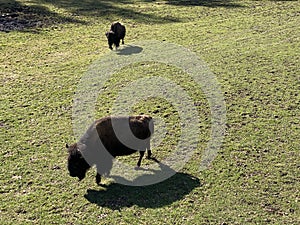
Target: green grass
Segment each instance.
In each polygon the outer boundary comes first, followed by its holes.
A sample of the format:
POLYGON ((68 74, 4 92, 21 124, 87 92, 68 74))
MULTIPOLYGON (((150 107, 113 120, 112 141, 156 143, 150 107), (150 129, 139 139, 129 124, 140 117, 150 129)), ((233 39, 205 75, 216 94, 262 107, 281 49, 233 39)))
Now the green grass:
MULTIPOLYGON (((17 12, 19 20, 1 16, 15 25, 11 28, 6 24, 5 32, 0 32, 0 77, 1 81, 0 128, 0 224, 251 224, 299 224, 299 176, 300 79, 299 58, 299 1, 181 1, 177 0, 165 1, 96 1, 64 1, 32 0, 10 1, 0 0, 1 14, 17 12), (184 46, 194 52, 207 63, 221 85, 225 98, 227 110, 227 129, 223 145, 210 167, 202 172, 198 170, 202 154, 209 139, 210 125, 210 111, 207 100, 199 88, 187 74, 172 66, 155 63, 138 64, 124 68, 107 82, 107 89, 99 97, 96 106, 98 117, 107 115, 115 97, 124 84, 149 75, 170 78, 186 90, 196 103, 199 113, 201 131, 198 148, 190 161, 179 173, 161 183, 144 187, 128 187, 106 180, 108 188, 97 187, 94 180, 95 171, 91 170, 83 181, 78 183, 76 179, 69 176, 66 166, 67 154, 64 145, 75 141, 72 126, 72 104, 77 85, 91 63, 109 53, 105 34, 111 22, 119 19, 126 25, 128 32, 125 40, 126 44, 144 40, 162 40, 184 46), (24 19, 31 21, 27 25, 19 26, 24 19)), ((167 118, 169 133, 162 144, 152 151, 161 161, 175 148, 180 128, 177 123, 179 119, 172 105, 161 99, 154 98, 146 104, 142 102, 133 107, 132 112, 142 112, 167 118)), ((139 154, 119 159, 134 165, 139 154)), ((147 159, 141 164, 148 165, 147 159)))

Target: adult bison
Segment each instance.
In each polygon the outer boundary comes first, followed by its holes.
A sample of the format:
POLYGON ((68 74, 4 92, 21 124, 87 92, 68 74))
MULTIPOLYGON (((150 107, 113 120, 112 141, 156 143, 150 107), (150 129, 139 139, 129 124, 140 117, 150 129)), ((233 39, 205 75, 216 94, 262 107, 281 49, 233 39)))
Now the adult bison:
POLYGON ((78 177, 80 181, 84 178, 87 171, 91 166, 96 165, 97 170, 96 183, 99 185, 101 181, 101 175, 108 175, 112 167, 113 159, 117 156, 129 155, 138 151, 140 152, 140 156, 136 166, 140 167, 142 159, 146 150, 147 150, 147 159, 151 158, 150 142, 150 138, 154 131, 154 126, 152 117, 145 115, 138 115, 136 116, 131 116, 127 117, 123 116, 116 117, 112 116, 103 118, 95 121, 89 128, 80 140, 76 143, 70 146, 66 144, 69 153, 68 160, 68 169, 71 177, 78 177))
POLYGON ((113 47, 111 46, 115 45, 117 49, 118 48, 120 44, 120 40, 122 40, 122 44, 124 44, 124 39, 126 34, 126 30, 125 26, 118 22, 116 22, 112 24, 109 32, 106 32, 106 36, 108 40, 108 44, 110 49, 113 49, 113 47))

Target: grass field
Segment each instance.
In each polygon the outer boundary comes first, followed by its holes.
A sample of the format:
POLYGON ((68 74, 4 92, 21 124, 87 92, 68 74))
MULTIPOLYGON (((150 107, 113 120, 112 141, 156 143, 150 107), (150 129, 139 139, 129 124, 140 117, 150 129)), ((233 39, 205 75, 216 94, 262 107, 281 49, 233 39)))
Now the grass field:
MULTIPOLYGON (((146 1, 130 0, 111 1, 89 0, 55 1, 45 0, 0 0, 0 69, 1 89, 0 101, 0 224, 249 224, 300 224, 299 190, 300 176, 299 150, 300 118, 300 62, 299 46, 300 2, 268 0, 263 1, 187 0, 146 1), (191 160, 174 176, 158 184, 139 187, 126 186, 104 179, 108 187, 98 187, 94 180, 95 170, 90 170, 86 178, 80 182, 69 176, 66 166, 67 156, 64 145, 76 141, 72 127, 72 109, 74 93, 81 78, 92 63, 110 52, 105 35, 112 21, 117 20, 125 24, 128 32, 125 41, 125 47, 137 41, 154 40, 174 43, 189 49, 205 61, 218 80, 225 98, 227 116, 226 133, 221 149, 209 168, 199 172, 199 166, 203 152, 210 137, 211 117, 208 102, 198 85, 185 73, 174 66, 150 62, 140 63, 126 67, 111 77, 96 104, 97 117, 108 115, 115 98, 124 85, 142 77, 159 76, 171 79, 179 85, 192 97, 199 112, 200 124, 199 145, 191 160)), ((176 146, 180 128, 178 124, 179 117, 172 105, 163 99, 151 99, 133 106, 132 113, 146 113, 165 119, 168 132, 163 143, 153 150, 153 154, 161 161, 168 156, 176 146)), ((133 166, 139 158, 137 154, 119 159, 133 166)), ((142 166, 151 163, 144 159, 142 166)))

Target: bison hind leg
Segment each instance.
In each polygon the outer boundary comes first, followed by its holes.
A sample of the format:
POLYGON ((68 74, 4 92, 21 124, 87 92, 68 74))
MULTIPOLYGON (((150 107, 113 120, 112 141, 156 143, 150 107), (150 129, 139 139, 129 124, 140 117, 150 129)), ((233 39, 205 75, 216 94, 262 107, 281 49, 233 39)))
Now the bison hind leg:
POLYGON ((151 157, 152 153, 151 150, 147 150, 147 159, 151 159, 151 157))

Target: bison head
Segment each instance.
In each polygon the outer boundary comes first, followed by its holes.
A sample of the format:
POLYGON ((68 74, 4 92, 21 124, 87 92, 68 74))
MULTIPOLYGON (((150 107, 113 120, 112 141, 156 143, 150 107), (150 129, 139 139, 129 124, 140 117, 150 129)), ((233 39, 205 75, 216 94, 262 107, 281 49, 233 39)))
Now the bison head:
POLYGON ((114 48, 112 46, 115 42, 115 33, 112 31, 108 31, 110 32, 106 32, 106 36, 108 40, 108 44, 110 49, 112 50, 114 48))
POLYGON ((66 147, 68 150, 69 155, 68 158, 68 168, 70 176, 74 177, 78 177, 80 181, 81 180, 85 178, 85 175, 90 166, 86 161, 79 150, 77 144, 74 144, 70 146, 67 144, 66 143, 66 147))

